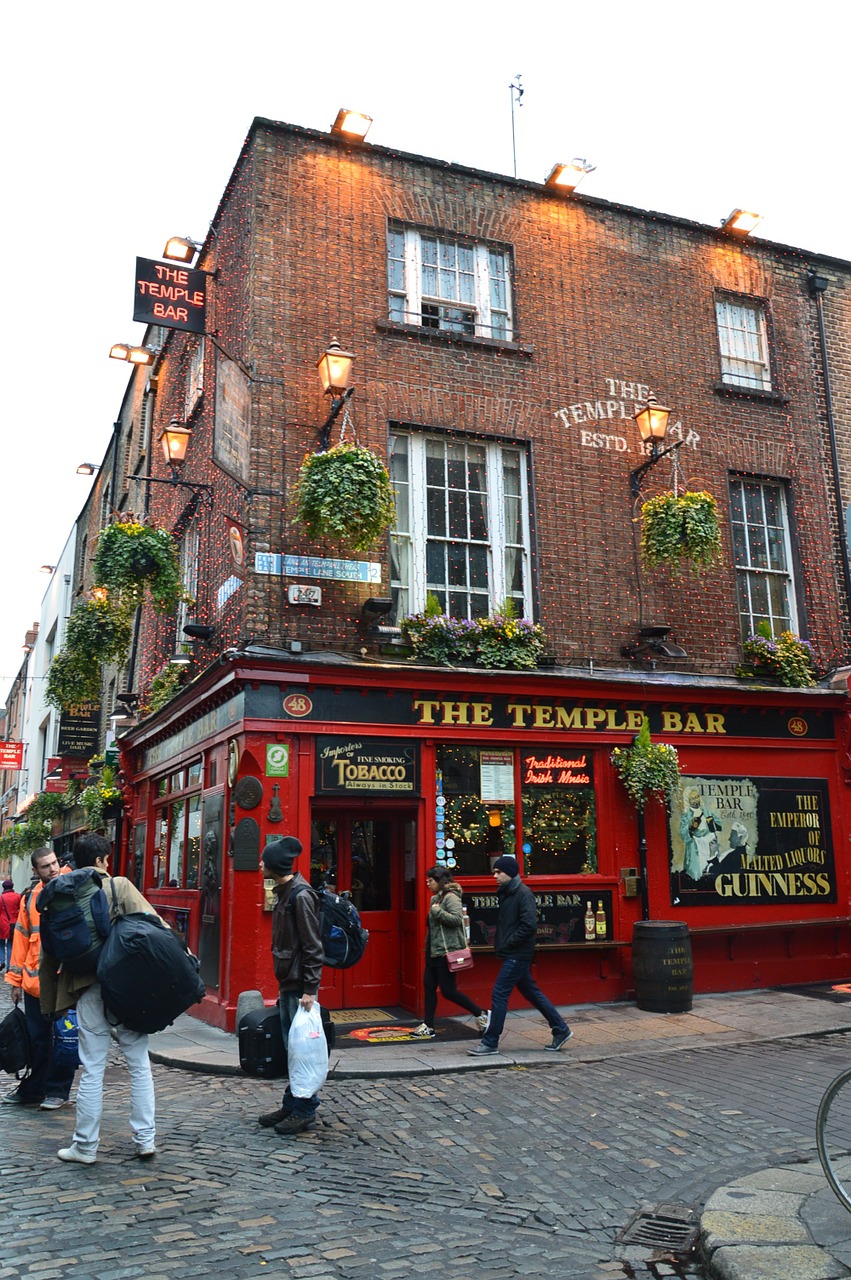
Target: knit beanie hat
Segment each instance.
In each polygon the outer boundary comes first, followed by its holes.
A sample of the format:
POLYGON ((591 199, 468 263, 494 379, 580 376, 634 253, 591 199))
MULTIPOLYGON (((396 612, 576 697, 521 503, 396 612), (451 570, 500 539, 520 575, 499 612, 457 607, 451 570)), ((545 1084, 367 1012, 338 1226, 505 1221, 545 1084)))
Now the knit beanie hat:
POLYGON ((519 875, 519 866, 515 857, 508 855, 503 855, 496 859, 493 865, 492 871, 499 871, 511 877, 519 875))
POLYGON ((290 836, 268 842, 263 850, 262 861, 266 869, 274 875, 286 876, 292 873, 294 860, 302 851, 302 844, 298 838, 290 836))
POLYGON ((5 879, 2 883, 2 887, 4 892, 11 891, 14 887, 12 879, 5 879))

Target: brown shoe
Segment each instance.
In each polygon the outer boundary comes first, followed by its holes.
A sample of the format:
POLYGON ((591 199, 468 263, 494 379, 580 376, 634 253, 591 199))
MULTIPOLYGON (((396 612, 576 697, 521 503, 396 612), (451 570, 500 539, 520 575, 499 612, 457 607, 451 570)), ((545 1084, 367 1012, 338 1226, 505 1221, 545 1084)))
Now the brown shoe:
POLYGON ((280 1108, 278 1110, 258 1116, 258 1122, 261 1127, 270 1128, 287 1119, 292 1114, 288 1109, 280 1108))

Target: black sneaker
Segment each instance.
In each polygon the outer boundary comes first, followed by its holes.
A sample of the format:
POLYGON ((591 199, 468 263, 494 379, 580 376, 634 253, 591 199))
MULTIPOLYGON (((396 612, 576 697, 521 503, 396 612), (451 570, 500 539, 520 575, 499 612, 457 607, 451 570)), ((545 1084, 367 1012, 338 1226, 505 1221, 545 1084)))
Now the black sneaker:
POLYGON ((546 1051, 554 1052, 558 1052, 568 1040, 573 1037, 573 1032, 570 1028, 566 1028, 563 1032, 554 1032, 552 1041, 549 1045, 545 1046, 546 1051))

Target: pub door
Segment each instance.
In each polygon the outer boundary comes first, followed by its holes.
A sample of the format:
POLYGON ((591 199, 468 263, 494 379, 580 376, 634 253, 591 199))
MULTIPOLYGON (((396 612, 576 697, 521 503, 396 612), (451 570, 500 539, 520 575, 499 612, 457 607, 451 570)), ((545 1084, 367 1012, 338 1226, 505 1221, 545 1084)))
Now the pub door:
POLYGON ((374 810, 313 808, 310 880, 315 887, 324 882, 338 893, 348 889, 370 936, 364 957, 349 970, 324 969, 320 998, 332 1009, 354 1009, 378 1006, 403 1006, 414 1009, 419 978, 414 960, 416 815, 411 811, 377 817, 374 810))

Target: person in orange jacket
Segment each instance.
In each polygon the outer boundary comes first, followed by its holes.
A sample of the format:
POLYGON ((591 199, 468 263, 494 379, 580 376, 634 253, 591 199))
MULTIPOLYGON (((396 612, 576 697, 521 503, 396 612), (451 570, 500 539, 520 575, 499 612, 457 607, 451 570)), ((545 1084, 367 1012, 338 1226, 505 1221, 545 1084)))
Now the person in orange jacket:
POLYGON ((35 850, 30 860, 39 882, 22 896, 14 931, 10 964, 4 976, 11 988, 12 1000, 17 1005, 23 996, 24 1008, 31 1045, 32 1059, 30 1072, 13 1091, 2 1098, 2 1103, 41 1107, 46 1110, 54 1110, 67 1105, 76 1068, 61 1067, 53 1068, 54 1018, 42 1014, 40 1007, 39 965, 41 949, 38 898, 44 885, 63 872, 54 850, 45 847, 35 850))

